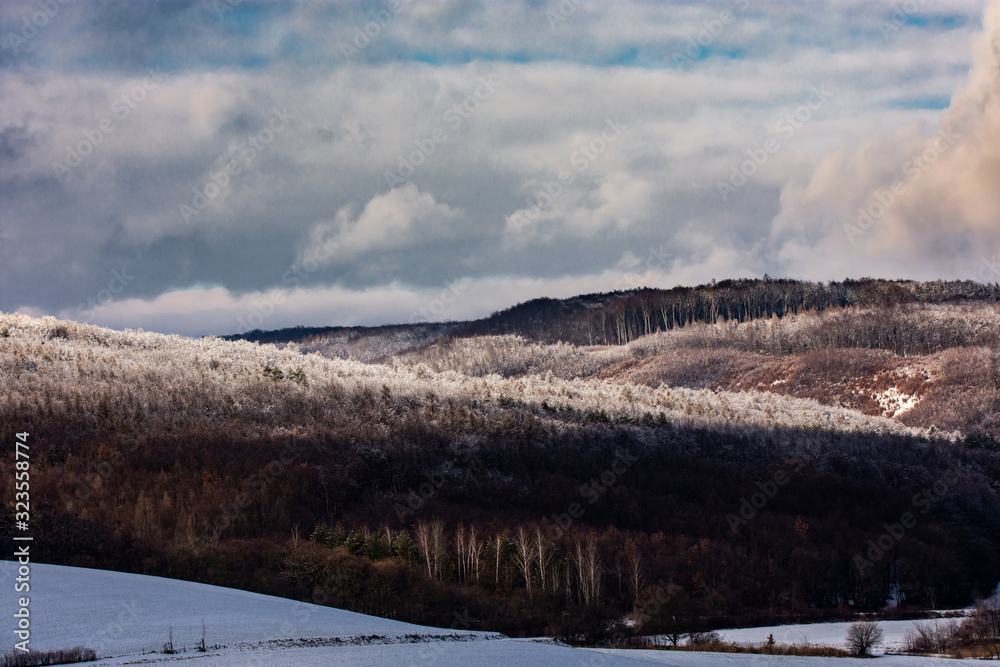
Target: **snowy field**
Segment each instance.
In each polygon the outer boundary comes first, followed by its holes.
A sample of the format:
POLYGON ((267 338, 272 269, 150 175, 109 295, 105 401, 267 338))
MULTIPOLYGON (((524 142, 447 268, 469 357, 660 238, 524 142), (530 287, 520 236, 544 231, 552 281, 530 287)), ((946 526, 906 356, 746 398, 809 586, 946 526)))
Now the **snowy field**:
MULTIPOLYGON (((84 646, 97 650, 101 665, 177 665, 185 667, 214 667, 355 665, 393 667, 470 665, 619 666, 650 664, 696 667, 715 665, 742 667, 770 664, 786 667, 871 666, 871 661, 656 651, 582 650, 539 641, 509 639, 497 634, 425 627, 236 590, 162 578, 33 563, 30 573, 31 649, 36 650, 84 646), (176 655, 161 653, 172 626, 176 655), (207 653, 193 650, 202 635, 202 619, 205 624, 207 653)), ((759 634, 790 632, 789 640, 799 640, 803 628, 811 628, 810 642, 839 633, 839 624, 826 624, 830 629, 817 625, 726 632, 726 638, 754 642, 759 634), (749 633, 745 639, 730 633, 749 633)), ((885 667, 932 664, 955 665, 954 660, 885 656, 876 663, 885 667)), ((11 592, 3 596, 5 618, 12 619, 16 604, 9 561, 0 565, 0 579, 11 592)), ((14 641, 10 632, 4 650, 10 651, 14 641)))
MULTIPOLYGON (((846 648, 844 640, 850 623, 844 622, 778 626, 727 630, 719 631, 725 641, 735 641, 739 643, 758 643, 766 641, 769 634, 773 634, 775 641, 779 643, 812 644, 842 648, 846 648)), ((880 621, 879 626, 883 631, 883 643, 874 653, 883 653, 888 650, 899 650, 903 648, 906 631, 913 630, 915 621, 880 621)), ((934 620, 923 620, 916 623, 925 624, 934 624, 934 620)), ((950 619, 939 619, 938 623, 947 623, 950 619)))

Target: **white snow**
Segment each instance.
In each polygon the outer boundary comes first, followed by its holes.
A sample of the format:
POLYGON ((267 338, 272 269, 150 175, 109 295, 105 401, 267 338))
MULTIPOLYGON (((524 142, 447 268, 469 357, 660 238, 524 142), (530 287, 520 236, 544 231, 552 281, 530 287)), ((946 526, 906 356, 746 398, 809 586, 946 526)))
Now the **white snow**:
MULTIPOLYGON (((850 623, 846 622, 823 623, 725 630, 719 631, 725 641, 735 641, 739 643, 759 643, 767 640, 768 635, 773 634, 775 641, 779 643, 812 644, 842 648, 845 648, 845 636, 850 623)), ((876 652, 902 648, 906 631, 912 629, 914 621, 880 621, 879 626, 883 631, 883 644, 876 652)))
MULTIPOLYGON (((879 667, 958 667, 964 664, 972 664, 970 660, 958 660, 946 658, 930 658, 911 656, 879 656, 874 664, 871 659, 779 656, 682 651, 636 650, 626 652, 631 656, 648 664, 669 665, 673 667, 713 667, 720 665, 731 667, 761 667, 765 665, 783 667, 872 667, 873 664, 879 667)), ((625 651, 609 650, 599 650, 600 653, 616 658, 625 651)), ((595 664, 610 665, 618 663, 608 662, 595 664)))
POLYGON ((878 402, 885 415, 893 417, 907 412, 917 405, 919 399, 916 395, 911 395, 901 392, 896 387, 890 387, 883 392, 877 392, 871 397, 878 402))
MULTIPOLYGON (((619 666, 659 664, 696 667, 721 664, 739 667, 778 664, 788 667, 857 667, 871 663, 850 659, 800 658, 665 651, 582 650, 562 646, 552 642, 510 639, 498 634, 426 627, 237 590, 156 577, 32 563, 30 576, 31 650, 85 647, 96 649, 101 660, 94 665, 172 664, 208 667, 358 665, 391 667, 472 665, 619 666), (161 653, 172 626, 175 655, 161 653), (207 654, 193 649, 200 639, 205 619, 207 654)), ((13 592, 13 564, 5 560, 0 567, 0 580, 11 591, 3 596, 2 613, 11 620, 20 595, 13 592)), ((878 662, 885 667, 932 664, 935 660, 887 655, 878 662)), ((843 632, 818 625, 789 630, 797 640, 801 628, 813 628, 812 642, 843 632)), ((782 628, 763 628, 725 633, 743 633, 750 640, 773 631, 777 640, 782 628)), ((9 632, 4 651, 11 651, 15 639, 9 632)), ((955 661, 941 659, 940 665, 955 665, 955 661)))

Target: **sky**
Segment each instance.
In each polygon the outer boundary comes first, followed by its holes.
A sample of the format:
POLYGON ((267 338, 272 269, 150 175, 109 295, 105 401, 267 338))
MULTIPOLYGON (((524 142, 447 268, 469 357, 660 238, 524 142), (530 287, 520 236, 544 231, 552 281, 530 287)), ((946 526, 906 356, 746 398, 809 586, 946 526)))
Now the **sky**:
POLYGON ((386 0, 379 2, 96 2, 3 0, 0 11, 0 310, 199 337, 299 325, 367 325, 475 318, 532 298, 768 276, 825 281, 864 277, 1000 281, 1000 0, 907 0, 591 2, 587 0, 484 2, 386 0))

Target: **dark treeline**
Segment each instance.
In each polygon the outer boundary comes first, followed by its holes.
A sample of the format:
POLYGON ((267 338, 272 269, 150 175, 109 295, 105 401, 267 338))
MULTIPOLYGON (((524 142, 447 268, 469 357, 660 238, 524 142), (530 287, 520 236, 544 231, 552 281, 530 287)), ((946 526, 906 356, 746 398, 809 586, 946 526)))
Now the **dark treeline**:
POLYGON ((529 301, 468 324, 461 331, 467 335, 516 333, 541 342, 563 341, 580 345, 599 344, 620 346, 646 334, 673 329, 694 323, 741 322, 849 307, 887 307, 899 305, 941 303, 953 301, 978 301, 995 302, 1000 299, 1000 284, 986 285, 971 281, 937 281, 933 282, 895 281, 866 278, 825 283, 765 278, 726 280, 696 287, 678 287, 666 290, 649 288, 583 296, 563 300, 546 298, 529 301))
MULTIPOLYGON (((414 399, 360 392, 329 396, 345 417, 280 435, 251 426, 205 420, 149 433, 145 413, 110 419, 108 405, 33 414, 18 425, 32 433, 33 552, 40 561, 101 567, 204 581, 321 602, 419 623, 453 625, 455 612, 469 611, 477 628, 518 634, 565 633, 605 627, 607 620, 638 611, 646 631, 685 631, 716 623, 805 618, 882 607, 893 592, 908 605, 964 605, 1000 581, 1000 454, 961 443, 813 429, 767 429, 681 426, 651 414, 632 424, 608 415, 561 411, 537 412, 516 402, 488 407, 471 400, 414 399)), ((13 503, 6 502, 3 523, 9 537, 13 503)), ((14 438, 5 423, 0 438, 14 438)))
MULTIPOLYGON (((891 307, 952 302, 997 302, 1000 298, 1000 286, 967 281, 945 281, 923 282, 864 278, 825 283, 765 278, 725 280, 695 287, 649 288, 583 295, 566 299, 538 298, 471 322, 401 324, 376 327, 299 327, 270 331, 258 330, 222 337, 227 340, 245 340, 271 344, 303 343, 330 356, 353 356, 340 350, 327 350, 323 341, 342 338, 350 342, 410 336, 418 348, 436 337, 515 334, 540 342, 554 343, 560 341, 581 345, 622 345, 648 334, 676 329, 695 323, 748 322, 804 313, 861 307, 881 308, 881 319, 870 322, 866 330, 858 333, 856 325, 837 340, 827 339, 828 347, 844 346, 889 349, 902 353, 935 351, 949 345, 973 344, 960 340, 914 348, 913 341, 900 339, 897 321, 889 322, 891 307)), ((391 354, 406 349, 404 345, 384 353, 391 354)))

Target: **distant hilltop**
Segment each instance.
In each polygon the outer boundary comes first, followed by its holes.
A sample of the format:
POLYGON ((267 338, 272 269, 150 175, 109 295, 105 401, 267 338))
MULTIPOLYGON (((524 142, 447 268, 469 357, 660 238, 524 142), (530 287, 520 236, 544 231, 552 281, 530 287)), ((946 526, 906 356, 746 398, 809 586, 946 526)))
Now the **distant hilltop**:
POLYGON ((1000 302, 1000 283, 986 284, 973 281, 919 281, 864 278, 824 283, 765 277, 761 279, 726 280, 690 287, 680 286, 668 289, 646 287, 577 296, 563 299, 541 298, 530 300, 474 321, 400 324, 374 327, 298 327, 269 331, 254 330, 221 338, 269 343, 316 343, 323 341, 352 346, 373 339, 390 337, 400 340, 387 355, 449 336, 516 334, 531 340, 546 343, 564 342, 580 345, 622 345, 649 334, 695 323, 743 322, 815 311, 861 307, 887 307, 956 302, 1000 302))

